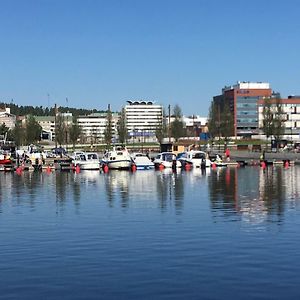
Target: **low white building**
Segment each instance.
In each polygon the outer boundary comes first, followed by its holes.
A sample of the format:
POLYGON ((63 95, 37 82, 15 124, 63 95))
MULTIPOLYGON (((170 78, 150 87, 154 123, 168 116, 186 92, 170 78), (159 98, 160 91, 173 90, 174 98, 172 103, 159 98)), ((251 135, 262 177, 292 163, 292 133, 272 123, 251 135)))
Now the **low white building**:
MULTIPOLYGON (((278 100, 280 104, 283 111, 283 117, 285 120, 285 133, 283 138, 294 140, 298 140, 300 139, 299 135, 300 131, 300 96, 290 96, 285 99, 271 99, 272 108, 275 114, 276 108, 276 103, 278 100)), ((263 124, 263 114, 264 100, 260 100, 258 103, 258 114, 259 128, 262 128, 263 124)), ((261 132, 262 135, 262 129, 261 132)))

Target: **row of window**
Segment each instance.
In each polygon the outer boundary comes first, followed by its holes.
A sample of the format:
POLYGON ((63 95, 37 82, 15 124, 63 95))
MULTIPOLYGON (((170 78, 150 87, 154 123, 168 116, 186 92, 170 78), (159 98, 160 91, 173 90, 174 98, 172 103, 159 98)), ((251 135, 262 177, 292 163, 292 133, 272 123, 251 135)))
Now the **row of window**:
POLYGON ((257 123, 258 121, 258 119, 254 118, 243 118, 245 119, 239 118, 241 119, 237 119, 237 123, 257 123))

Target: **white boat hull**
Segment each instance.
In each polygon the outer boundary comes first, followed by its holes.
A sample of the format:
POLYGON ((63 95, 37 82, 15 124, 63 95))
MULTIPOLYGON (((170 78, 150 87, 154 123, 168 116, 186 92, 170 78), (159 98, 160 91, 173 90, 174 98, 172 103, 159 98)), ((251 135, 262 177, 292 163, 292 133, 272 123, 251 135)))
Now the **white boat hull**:
POLYGON ((99 162, 96 162, 92 163, 78 163, 78 164, 80 168, 80 169, 85 170, 99 170, 100 168, 100 164, 99 162))
POLYGON ((132 163, 131 159, 130 161, 128 160, 115 160, 111 161, 107 161, 103 163, 107 165, 109 169, 127 169, 131 168, 132 163))

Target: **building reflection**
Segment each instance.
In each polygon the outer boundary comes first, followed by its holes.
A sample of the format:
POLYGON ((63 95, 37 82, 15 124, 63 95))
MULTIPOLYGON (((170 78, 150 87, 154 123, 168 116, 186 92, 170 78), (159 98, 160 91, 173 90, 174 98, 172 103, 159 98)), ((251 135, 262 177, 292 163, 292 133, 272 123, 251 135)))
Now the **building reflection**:
POLYGON ((176 213, 179 214, 182 212, 184 200, 184 188, 183 177, 180 169, 176 171, 178 172, 173 172, 172 169, 164 169, 166 170, 156 172, 156 190, 158 202, 160 208, 162 212, 165 212, 167 209, 172 207, 173 203, 174 198, 174 205, 176 213))
POLYGON ((232 168, 220 169, 212 171, 208 181, 211 209, 214 217, 219 217, 231 220, 238 218, 245 222, 257 224, 267 221, 282 222, 285 209, 289 206, 295 206, 300 204, 296 201, 299 194, 300 183, 298 179, 300 175, 300 168, 295 168, 285 169, 282 167, 270 167, 263 169, 256 167, 249 167, 245 168, 232 168))

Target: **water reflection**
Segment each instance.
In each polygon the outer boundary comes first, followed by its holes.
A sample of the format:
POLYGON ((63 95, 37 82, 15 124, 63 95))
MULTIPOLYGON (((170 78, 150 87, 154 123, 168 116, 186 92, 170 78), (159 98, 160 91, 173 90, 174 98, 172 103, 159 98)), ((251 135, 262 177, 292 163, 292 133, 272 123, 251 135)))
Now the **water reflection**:
POLYGON ((297 199, 300 186, 299 179, 298 181, 300 169, 296 168, 285 169, 281 167, 270 167, 264 170, 257 167, 250 167, 248 168, 220 169, 216 171, 212 171, 208 182, 210 199, 212 212, 214 217, 221 217, 226 219, 235 220, 239 219, 248 222, 257 224, 266 221, 282 222, 286 207, 294 207, 298 204, 297 199))
POLYGON ((158 208, 163 214, 169 210, 178 214, 182 213, 186 204, 199 186, 204 187, 205 194, 201 194, 201 199, 209 199, 210 211, 215 219, 229 221, 241 221, 253 224, 258 224, 264 222, 283 222, 284 212, 288 209, 294 209, 299 206, 300 168, 294 167, 287 169, 280 167, 269 167, 264 170, 258 167, 247 167, 245 168, 222 168, 214 170, 208 170, 194 169, 189 172, 181 171, 174 172, 170 170, 156 171, 140 171, 133 173, 125 171, 112 171, 107 174, 93 171, 86 171, 78 174, 71 172, 53 172, 49 174, 45 172, 25 172, 20 176, 13 173, 0 173, 0 212, 3 212, 3 205, 15 207, 25 205, 32 209, 43 201, 54 201, 58 212, 63 212, 66 208, 66 202, 73 203, 79 214, 81 201, 88 201, 92 198, 102 202, 110 208, 119 207, 125 212, 132 208, 158 208))
POLYGON ((157 197, 161 211, 165 212, 170 205, 172 205, 172 199, 174 199, 174 205, 176 213, 181 213, 183 208, 184 194, 184 187, 183 176, 180 170, 177 170, 177 172, 173 172, 171 169, 167 169, 160 172, 156 172, 156 189, 157 197))
POLYGON ((104 175, 104 181, 107 200, 110 207, 114 207, 116 201, 120 201, 121 207, 125 209, 130 206, 135 207, 154 207, 158 206, 163 212, 170 206, 174 204, 176 211, 179 213, 183 206, 184 186, 180 172, 175 173, 170 170, 165 170, 161 172, 149 171, 141 171, 134 173, 123 171, 112 171, 104 175))

